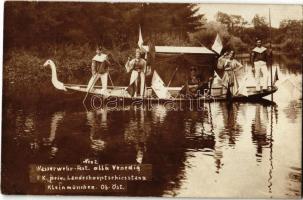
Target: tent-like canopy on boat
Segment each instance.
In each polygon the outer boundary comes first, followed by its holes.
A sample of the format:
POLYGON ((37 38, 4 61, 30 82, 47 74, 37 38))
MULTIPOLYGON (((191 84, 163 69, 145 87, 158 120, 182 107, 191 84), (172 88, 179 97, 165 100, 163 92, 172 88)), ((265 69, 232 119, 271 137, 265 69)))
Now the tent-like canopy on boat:
MULTIPOLYGON (((205 47, 189 47, 171 46, 155 46, 155 52, 158 53, 165 53, 182 54, 215 54, 214 52, 205 47)), ((149 47, 147 46, 143 46, 143 47, 147 52, 149 51, 149 47)))
POLYGON ((216 67, 217 59, 217 54, 205 47, 193 47, 171 46, 145 46, 141 47, 148 53, 148 62, 159 74, 165 83, 167 84, 170 80, 175 70, 178 69, 178 71, 175 76, 172 82, 171 82, 171 86, 179 86, 184 84, 188 78, 190 71, 190 67, 196 67, 198 74, 200 78, 203 82, 207 82, 211 76, 212 78, 216 67))

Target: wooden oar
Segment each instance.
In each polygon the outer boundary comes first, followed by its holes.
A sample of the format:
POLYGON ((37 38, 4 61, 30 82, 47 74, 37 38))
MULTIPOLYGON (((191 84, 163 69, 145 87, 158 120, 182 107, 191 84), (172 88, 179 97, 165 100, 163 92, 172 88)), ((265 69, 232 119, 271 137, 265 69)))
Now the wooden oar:
MULTIPOLYGON (((92 86, 93 88, 97 80, 99 71, 101 67, 99 67, 101 66, 97 67, 97 70, 95 74, 96 74, 96 76, 93 81, 93 83, 88 90, 82 102, 84 105, 85 103, 85 101, 88 95, 92 88, 92 86)), ((106 59, 101 65, 102 65, 105 61, 108 62, 106 59)))
POLYGON ((113 87, 114 87, 114 85, 109 72, 108 71, 108 76, 110 80, 113 87))
POLYGON ((94 79, 92 84, 86 93, 86 94, 82 102, 85 106, 85 102, 88 95, 92 88, 95 84, 97 80, 98 76, 97 71, 96 74, 94 75, 96 75, 94 79))

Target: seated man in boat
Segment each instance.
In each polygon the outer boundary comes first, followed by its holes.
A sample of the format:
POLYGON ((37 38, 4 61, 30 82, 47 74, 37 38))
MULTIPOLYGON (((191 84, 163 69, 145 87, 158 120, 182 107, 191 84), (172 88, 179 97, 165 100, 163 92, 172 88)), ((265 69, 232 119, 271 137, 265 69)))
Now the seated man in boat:
POLYGON ((255 73, 256 85, 256 91, 260 91, 262 85, 262 90, 267 90, 268 84, 267 86, 268 80, 268 75, 267 64, 269 60, 268 57, 268 52, 266 48, 262 46, 262 42, 260 39, 256 39, 256 47, 252 50, 251 57, 252 68, 254 75, 255 73))
POLYGON ((108 74, 108 66, 109 64, 108 57, 107 55, 102 53, 101 47, 97 47, 96 51, 96 55, 93 57, 92 62, 91 69, 92 67, 92 76, 89 82, 87 87, 87 91, 91 91, 98 79, 100 78, 101 80, 102 87, 101 94, 107 94, 107 90, 108 74))
POLYGON ((136 97, 138 96, 142 96, 144 95, 145 81, 146 61, 142 58, 141 57, 141 53, 140 49, 136 49, 136 51, 135 58, 131 60, 131 58, 128 58, 128 60, 125 65, 125 66, 127 73, 131 72, 130 82, 129 85, 128 90, 131 95, 136 97))
POLYGON ((186 83, 185 87, 186 91, 185 93, 191 97, 198 97, 202 85, 201 80, 197 72, 197 68, 193 66, 190 69, 190 74, 186 83))
POLYGON ((223 66, 224 72, 222 80, 222 84, 227 90, 227 92, 230 92, 233 96, 237 91, 239 86, 237 80, 237 78, 235 72, 242 68, 243 66, 242 64, 235 59, 234 60, 235 53, 234 51, 230 51, 228 54, 224 54, 223 56, 218 59, 225 62, 224 63, 223 66))

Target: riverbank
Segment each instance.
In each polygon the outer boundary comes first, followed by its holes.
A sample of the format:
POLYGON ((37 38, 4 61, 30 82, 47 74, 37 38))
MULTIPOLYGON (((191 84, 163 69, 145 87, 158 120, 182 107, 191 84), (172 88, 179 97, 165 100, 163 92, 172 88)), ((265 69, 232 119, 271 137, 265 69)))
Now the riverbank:
MULTIPOLYGON (((91 58, 95 55, 94 48, 88 44, 82 45, 62 45, 50 46, 39 49, 12 49, 5 51, 4 58, 3 80, 4 90, 3 95, 6 97, 14 96, 13 101, 23 101, 27 99, 32 102, 39 101, 40 98, 48 98, 53 100, 57 100, 57 92, 53 87, 51 83, 51 72, 49 67, 43 67, 44 62, 48 59, 52 59, 55 63, 57 67, 58 76, 59 80, 65 83, 87 84, 88 81, 91 75, 91 58)), ((132 49, 121 51, 117 49, 107 50, 106 53, 110 54, 112 59, 112 66, 110 66, 110 75, 115 85, 128 85, 129 74, 125 73, 124 64, 128 56, 133 54, 132 49)), ((274 61, 278 63, 282 63, 295 73, 300 73, 302 70, 300 55, 285 54, 280 52, 274 52, 274 61)), ((236 54, 238 60, 249 64, 249 53, 236 54)), ((166 80, 168 75, 164 73, 162 79, 166 80)))

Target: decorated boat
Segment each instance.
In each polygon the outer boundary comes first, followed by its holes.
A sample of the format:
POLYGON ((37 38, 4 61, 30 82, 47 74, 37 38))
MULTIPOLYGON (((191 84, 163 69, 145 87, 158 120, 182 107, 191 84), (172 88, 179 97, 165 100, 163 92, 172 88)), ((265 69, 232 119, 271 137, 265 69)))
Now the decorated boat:
MULTIPOLYGON (((106 94, 101 91, 103 91, 101 85, 96 85, 88 90, 87 85, 75 84, 66 84, 59 81, 57 77, 56 64, 51 60, 47 60, 43 66, 50 66, 52 74, 51 80, 54 87, 66 93, 77 93, 84 98, 88 97, 97 96, 106 99, 118 98, 130 101, 142 100, 146 101, 178 101, 201 100, 205 101, 244 100, 257 100, 273 93, 277 91, 277 87, 272 85, 265 89, 260 91, 256 91, 256 85, 253 77, 248 78, 247 76, 242 73, 241 78, 238 82, 239 88, 230 96, 228 89, 222 85, 222 76, 224 72, 216 67, 218 57, 216 53, 204 47, 187 47, 165 46, 154 46, 152 51, 152 46, 141 46, 153 61, 147 62, 152 66, 151 81, 146 83, 145 91, 143 96, 137 97, 131 96, 127 90, 128 86, 108 86, 106 94), (200 79, 205 82, 207 86, 202 93, 195 97, 189 96, 182 93, 189 70, 190 66, 195 66, 200 74, 200 79)), ((244 66, 244 74, 248 74, 248 69, 244 66)))

